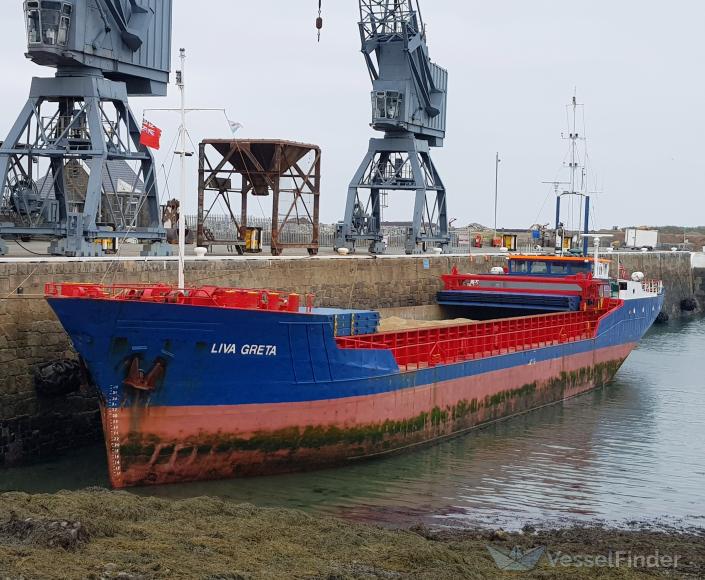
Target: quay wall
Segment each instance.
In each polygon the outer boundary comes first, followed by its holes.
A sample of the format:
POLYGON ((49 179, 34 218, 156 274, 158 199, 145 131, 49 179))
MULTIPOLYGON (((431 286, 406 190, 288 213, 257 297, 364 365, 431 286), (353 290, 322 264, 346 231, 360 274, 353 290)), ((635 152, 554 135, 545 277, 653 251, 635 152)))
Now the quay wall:
POLYGON ((695 297, 699 304, 700 312, 705 311, 705 252, 701 253, 696 253, 692 255, 692 261, 694 285, 694 291, 695 297))
POLYGON ((696 276, 697 271, 695 267, 702 254, 693 254, 685 252, 637 252, 623 253, 612 254, 613 264, 613 271, 619 266, 623 266, 629 273, 638 272, 643 272, 647 279, 658 279, 664 281, 665 299, 663 311, 670 319, 686 318, 700 314, 705 310, 705 301, 701 301, 698 308, 694 310, 684 309, 684 303, 698 299, 696 287, 698 283, 696 276))
MULTIPOLYGON (((37 394, 34 375, 39 366, 56 360, 76 358, 65 332, 42 297, 44 285, 49 282, 172 283, 176 276, 176 261, 162 259, 126 260, 59 260, 33 261, 11 260, 0 262, 0 468, 37 460, 46 460, 73 448, 101 441, 101 427, 96 394, 85 387, 67 395, 49 396, 37 394)), ((261 288, 290 292, 315 293, 317 305, 365 309, 397 308, 434 305, 435 293, 441 288, 439 278, 456 264, 462 272, 481 273, 506 262, 502 255, 474 255, 470 256, 306 258, 253 258, 188 260, 186 264, 186 285, 216 285, 261 288)), ((620 255, 621 264, 631 271, 642 271, 650 278, 663 278, 668 296, 664 311, 672 318, 680 316, 682 300, 699 298, 701 308, 705 308, 705 267, 694 270, 690 254, 650 254, 620 255)))

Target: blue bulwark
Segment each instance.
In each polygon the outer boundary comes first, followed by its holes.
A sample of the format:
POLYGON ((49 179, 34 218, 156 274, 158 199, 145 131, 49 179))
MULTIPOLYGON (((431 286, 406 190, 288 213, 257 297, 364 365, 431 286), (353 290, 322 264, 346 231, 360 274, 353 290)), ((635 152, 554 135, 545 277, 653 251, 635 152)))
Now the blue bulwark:
POLYGON ((329 322, 321 322, 320 316, 286 313, 81 299, 48 299, 92 373, 93 378, 107 400, 112 387, 120 394, 117 405, 123 404, 124 397, 135 395, 124 386, 127 363, 136 359, 142 371, 148 373, 160 361, 165 367, 164 377, 142 403, 152 406, 208 406, 316 401, 373 395, 422 386, 565 357, 623 344, 633 344, 641 338, 661 310, 663 296, 628 301, 601 320, 596 338, 519 352, 401 372, 390 350, 345 350, 337 347, 329 322))

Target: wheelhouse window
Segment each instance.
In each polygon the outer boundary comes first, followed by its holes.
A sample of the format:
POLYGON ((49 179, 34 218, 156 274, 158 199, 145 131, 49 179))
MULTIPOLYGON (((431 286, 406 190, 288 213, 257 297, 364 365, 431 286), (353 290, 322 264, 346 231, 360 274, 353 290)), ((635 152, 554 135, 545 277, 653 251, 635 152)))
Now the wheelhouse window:
POLYGON ((598 263, 596 269, 597 273, 597 277, 602 278, 608 278, 609 276, 609 264, 603 263, 598 263))
POLYGON ((593 269, 593 265, 589 262, 585 262, 579 261, 581 262, 574 262, 571 266, 573 273, 591 273, 593 269))
POLYGON ((568 275, 570 272, 570 268, 569 264, 556 262, 551 264, 551 273, 555 275, 568 275))
POLYGON ((548 266, 546 262, 537 261, 531 264, 531 274, 548 274, 548 266))
POLYGON ((511 266, 511 273, 523 274, 529 272, 529 267, 527 261, 514 261, 514 260, 510 262, 511 266))

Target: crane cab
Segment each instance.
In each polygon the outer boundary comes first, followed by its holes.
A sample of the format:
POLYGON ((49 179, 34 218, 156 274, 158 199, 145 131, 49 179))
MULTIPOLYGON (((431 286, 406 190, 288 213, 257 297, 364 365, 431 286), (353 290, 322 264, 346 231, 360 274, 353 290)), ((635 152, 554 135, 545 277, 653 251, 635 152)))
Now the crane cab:
POLYGON ((130 96, 165 96, 169 79, 172 12, 172 0, 31 0, 23 0, 27 39, 26 56, 36 64, 65 70, 61 77, 74 77, 77 70, 114 81, 124 83, 130 96))
POLYGON ((26 0, 24 4, 28 43, 30 49, 38 46, 51 47, 64 47, 68 45, 73 9, 73 2, 64 0, 26 0))

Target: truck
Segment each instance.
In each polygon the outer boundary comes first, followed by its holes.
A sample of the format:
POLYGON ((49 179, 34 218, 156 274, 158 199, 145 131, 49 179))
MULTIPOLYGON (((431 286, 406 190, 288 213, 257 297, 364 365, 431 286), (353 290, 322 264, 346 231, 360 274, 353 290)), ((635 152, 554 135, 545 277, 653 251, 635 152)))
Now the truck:
POLYGON ((651 230, 639 228, 627 228, 625 234, 625 247, 629 249, 638 250, 646 248, 651 251, 658 246, 659 232, 656 230, 651 230))

